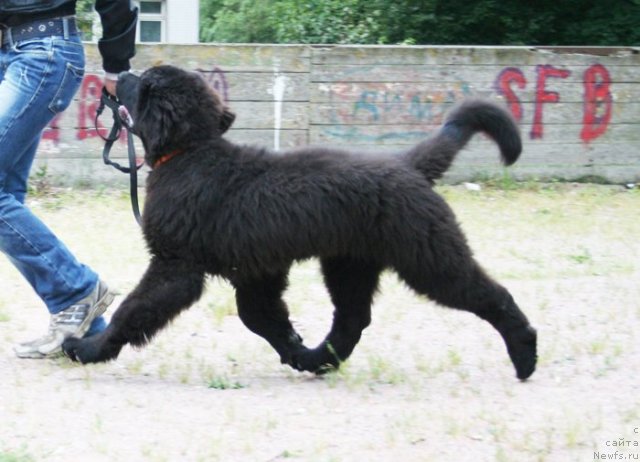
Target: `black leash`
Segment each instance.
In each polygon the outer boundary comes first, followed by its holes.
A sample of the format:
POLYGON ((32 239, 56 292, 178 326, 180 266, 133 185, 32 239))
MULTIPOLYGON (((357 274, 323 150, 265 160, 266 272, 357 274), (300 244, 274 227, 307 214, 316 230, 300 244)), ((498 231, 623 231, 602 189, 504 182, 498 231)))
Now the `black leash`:
POLYGON ((131 130, 127 129, 127 143, 129 167, 122 166, 109 158, 111 149, 116 140, 118 139, 123 128, 127 128, 121 119, 118 111, 120 104, 116 98, 110 94, 103 88, 99 106, 96 111, 95 124, 96 131, 105 142, 102 155, 104 163, 111 166, 124 173, 129 174, 130 180, 130 193, 133 213, 135 218, 139 225, 141 225, 141 216, 139 207, 137 187, 137 172, 145 163, 136 164, 135 147, 131 130), (113 125, 109 134, 106 138, 100 134, 98 127, 98 120, 106 107, 111 108, 113 119, 113 125))

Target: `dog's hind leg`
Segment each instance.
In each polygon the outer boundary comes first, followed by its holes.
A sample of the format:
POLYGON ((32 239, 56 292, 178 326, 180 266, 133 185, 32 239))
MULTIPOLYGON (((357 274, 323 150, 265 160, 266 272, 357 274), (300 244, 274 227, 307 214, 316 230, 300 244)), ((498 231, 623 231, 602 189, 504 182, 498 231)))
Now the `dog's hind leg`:
POLYGON ((239 317, 246 327, 269 342, 279 355, 283 364, 290 364, 293 354, 303 349, 302 339, 290 322, 288 309, 282 297, 287 285, 287 275, 282 273, 277 275, 266 275, 248 280, 234 281, 236 292, 236 299, 239 317))
POLYGON ((118 309, 114 312, 109 325, 103 332, 88 338, 79 339, 73 338, 67 339, 63 345, 63 350, 72 360, 84 363, 101 362, 116 358, 124 345, 129 343, 135 346, 145 345, 152 337, 180 312, 193 304, 201 295, 204 285, 204 271, 194 268, 192 263, 179 260, 166 260, 154 257, 140 282, 133 292, 128 295, 118 309))
MULTIPOLYGON (((508 291, 490 278, 470 256, 452 265, 452 259, 444 255, 433 259, 440 264, 433 270, 397 268, 399 275, 417 292, 426 295, 436 302, 449 307, 470 311, 491 324, 502 336, 519 379, 524 380, 534 372, 537 358, 536 349, 536 333, 526 317, 516 304, 508 291)), ((465 252, 461 252, 454 260, 460 259, 465 252)))
POLYGON ((293 368, 318 373, 322 373, 339 367, 340 363, 349 357, 361 337, 362 332, 371 322, 371 306, 378 284, 379 276, 381 269, 375 263, 362 261, 346 257, 322 259, 321 263, 325 282, 335 308, 332 326, 324 341, 315 349, 307 349, 294 356, 293 368))

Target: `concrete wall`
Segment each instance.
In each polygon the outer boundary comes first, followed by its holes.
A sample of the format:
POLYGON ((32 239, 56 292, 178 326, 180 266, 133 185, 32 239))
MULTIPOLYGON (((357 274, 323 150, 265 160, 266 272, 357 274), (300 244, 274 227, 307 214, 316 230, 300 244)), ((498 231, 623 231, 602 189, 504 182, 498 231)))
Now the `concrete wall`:
MULTIPOLYGON (((401 47, 389 46, 153 45, 139 46, 133 69, 139 71, 164 62, 200 72, 224 97, 238 116, 229 136, 238 142, 262 144, 281 149, 309 143, 398 151, 434 133, 453 102, 472 95, 503 100, 520 122, 524 141, 524 155, 510 171, 515 177, 536 179, 600 177, 612 182, 640 182, 640 56, 638 48, 548 49, 521 47, 401 47)), ((101 83, 100 59, 94 46, 87 44, 88 70, 75 104, 54 121, 42 140, 37 169, 47 168, 47 174, 65 182, 127 182, 127 177, 102 165, 100 158, 102 142, 97 136, 93 120, 101 83)), ((503 174, 495 146, 479 135, 458 158, 446 179, 453 182, 503 174)), ((126 156, 124 139, 117 147, 116 158, 126 156)))

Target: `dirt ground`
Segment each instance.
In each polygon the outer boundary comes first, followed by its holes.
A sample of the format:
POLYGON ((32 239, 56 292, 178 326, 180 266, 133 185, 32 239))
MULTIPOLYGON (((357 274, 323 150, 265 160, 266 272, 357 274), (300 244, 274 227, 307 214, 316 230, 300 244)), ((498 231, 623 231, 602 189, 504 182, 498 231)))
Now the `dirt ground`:
MULTIPOLYGON (((51 461, 321 461, 549 461, 640 460, 640 217, 640 192, 619 187, 582 185, 512 185, 506 190, 483 186, 482 191, 470 191, 462 186, 440 188, 458 215, 481 264, 509 289, 540 333, 538 371, 525 383, 518 382, 498 334, 473 315, 445 309, 412 294, 391 274, 385 275, 373 312, 373 322, 342 371, 319 378, 280 366, 277 356, 263 340, 248 331, 236 317, 232 290, 222 281, 211 280, 205 296, 141 351, 126 347, 117 362, 83 367, 65 360, 18 360, 11 346, 44 333, 48 319, 45 309, 5 258, 0 263, 0 462, 51 461)), ((144 270, 148 258, 124 192, 102 191, 68 191, 32 199, 30 204, 79 256, 122 294, 107 314, 113 313, 122 296, 132 289, 144 270)), ((295 267, 287 297, 293 318, 307 345, 319 342, 327 331, 332 311, 315 262, 306 262, 295 267)))

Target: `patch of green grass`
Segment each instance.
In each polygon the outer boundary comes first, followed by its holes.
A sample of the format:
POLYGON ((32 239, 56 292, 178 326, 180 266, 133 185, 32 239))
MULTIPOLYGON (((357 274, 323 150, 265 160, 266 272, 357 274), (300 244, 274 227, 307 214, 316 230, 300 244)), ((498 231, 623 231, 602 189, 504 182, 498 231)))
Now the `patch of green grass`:
POLYGON ((300 451, 296 451, 286 450, 286 448, 283 452, 278 455, 275 459, 283 459, 298 458, 302 456, 302 452, 300 451))
POLYGON ((205 302, 207 310, 212 314, 214 322, 217 327, 220 327, 225 319, 230 316, 237 316, 237 310, 235 297, 235 293, 230 286, 221 281, 213 279, 207 283, 207 298, 205 302))
POLYGON ((451 367, 456 367, 460 365, 462 361, 461 355, 456 351, 452 349, 449 349, 447 353, 447 357, 448 363, 451 367))
POLYGON ((498 278, 550 279, 560 277, 571 277, 627 275, 633 273, 637 265, 634 260, 621 257, 635 250, 636 244, 632 237, 640 234, 640 222, 636 219, 639 195, 620 186, 567 183, 508 183, 496 181, 481 184, 481 191, 469 192, 462 186, 439 186, 438 190, 446 199, 456 214, 480 262, 498 261, 501 266, 488 264, 486 268, 498 278), (496 246, 496 241, 507 245, 496 246))
POLYGON ((27 453, 25 449, 21 449, 17 451, 0 451, 0 462, 35 462, 35 458, 27 453))
POLYGON ((408 378, 405 372, 392 362, 386 359, 381 355, 370 355, 368 358, 370 379, 374 380, 375 382, 387 384, 398 384, 406 382, 408 378))
POLYGON ((41 164, 34 173, 30 174, 28 185, 28 192, 30 196, 47 196, 51 194, 52 190, 52 184, 51 179, 48 173, 48 166, 45 164, 41 164))
POLYGON ((232 390, 245 388, 246 386, 236 381, 231 381, 228 377, 224 376, 216 376, 209 379, 207 387, 211 389, 223 390, 227 390, 232 389, 232 390))
POLYGON ((578 264, 583 264, 592 263, 593 259, 588 249, 584 247, 580 247, 579 251, 577 253, 571 254, 567 256, 570 260, 578 264))
POLYGON ((0 322, 7 322, 11 320, 11 316, 7 313, 3 307, 0 307, 0 322))

